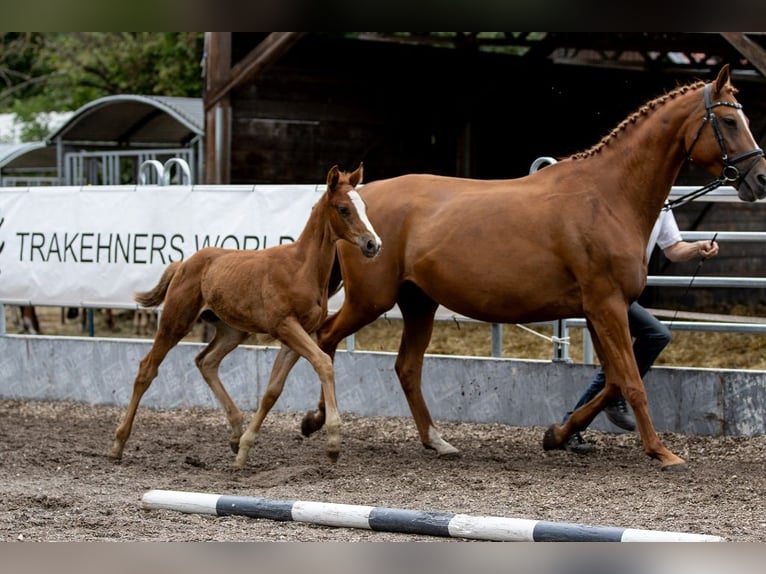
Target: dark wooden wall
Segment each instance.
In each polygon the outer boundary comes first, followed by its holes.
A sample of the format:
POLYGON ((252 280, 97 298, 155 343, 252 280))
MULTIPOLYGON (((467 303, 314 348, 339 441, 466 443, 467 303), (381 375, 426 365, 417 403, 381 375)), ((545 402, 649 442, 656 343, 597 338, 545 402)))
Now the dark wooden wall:
MULTIPOLYGON (((351 168, 364 159, 369 180, 417 171, 485 178, 512 177, 524 174, 533 160, 542 155, 564 156, 592 145, 645 101, 694 78, 660 73, 555 65, 544 59, 532 62, 509 56, 309 35, 249 85, 232 92, 232 183, 303 183, 323 181, 328 168, 336 163, 351 168)), ((743 83, 741 97, 753 121, 753 130, 762 140, 766 139, 766 83, 743 83)), ((245 39, 234 33, 234 56, 245 51, 245 39)))
MULTIPOLYGON (((416 171, 481 178, 508 178, 524 175, 535 158, 545 155, 562 157, 591 146, 644 102, 678 85, 702 78, 653 72, 556 65, 546 60, 531 62, 510 56, 308 35, 249 85, 232 91, 231 184, 322 183, 332 164, 351 170, 364 160, 366 182, 416 171)), ((717 204, 700 214, 704 204, 679 209, 681 229, 766 230, 762 206, 717 204)), ((755 275, 764 268, 759 245, 723 245, 721 256, 705 265, 705 274, 755 275)), ((762 147, 766 147, 766 82, 744 79, 736 82, 753 130, 762 147)), ((676 306, 679 293, 667 291, 667 297, 648 289, 643 302, 652 305, 676 306)), ((734 290, 725 297, 729 301, 763 304, 766 297, 751 290, 734 290)), ((713 292, 694 290, 683 301, 684 307, 715 304, 713 292)), ((248 51, 259 37, 233 34, 233 60, 248 51)), ((689 170, 683 172, 678 184, 705 183, 711 178, 689 170)), ((696 263, 669 267, 664 272, 674 274, 693 273, 696 263)), ((661 271, 665 263, 660 256, 652 264, 652 271, 661 271)))

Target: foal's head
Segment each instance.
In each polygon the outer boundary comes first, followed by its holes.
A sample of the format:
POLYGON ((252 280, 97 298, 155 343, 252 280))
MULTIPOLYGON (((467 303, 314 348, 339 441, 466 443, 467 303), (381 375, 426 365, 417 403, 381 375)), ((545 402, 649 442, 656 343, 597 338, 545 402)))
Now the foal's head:
POLYGON ((340 171, 337 165, 332 167, 328 172, 326 196, 329 208, 326 215, 331 227, 338 238, 346 240, 358 246, 364 255, 368 257, 374 257, 380 250, 382 242, 366 215, 366 205, 362 198, 355 188, 362 180, 364 166, 360 163, 359 167, 354 171, 350 173, 340 171))
POLYGON ((725 64, 720 71, 715 81, 705 86, 702 93, 703 117, 698 127, 688 130, 685 137, 688 156, 693 161, 717 175, 721 174, 728 184, 734 186, 738 191, 739 198, 744 201, 753 201, 766 197, 766 161, 749 128, 749 122, 742 110, 742 105, 735 99, 736 89, 731 85, 729 67, 725 64))

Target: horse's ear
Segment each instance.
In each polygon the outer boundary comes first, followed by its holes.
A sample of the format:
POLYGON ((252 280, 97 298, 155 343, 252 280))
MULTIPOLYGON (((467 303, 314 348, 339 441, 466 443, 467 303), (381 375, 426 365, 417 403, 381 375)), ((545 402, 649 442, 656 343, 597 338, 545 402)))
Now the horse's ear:
POLYGON ((730 69, 729 64, 725 64, 719 72, 715 82, 715 91, 720 94, 726 86, 730 84, 730 69))
POLYGON ((329 171, 327 177, 327 186, 330 191, 334 190, 337 186, 339 179, 339 169, 337 165, 334 165, 329 171))
POLYGON ((352 187, 355 187, 362 182, 363 176, 363 162, 360 162, 359 166, 354 172, 349 175, 349 181, 352 187))

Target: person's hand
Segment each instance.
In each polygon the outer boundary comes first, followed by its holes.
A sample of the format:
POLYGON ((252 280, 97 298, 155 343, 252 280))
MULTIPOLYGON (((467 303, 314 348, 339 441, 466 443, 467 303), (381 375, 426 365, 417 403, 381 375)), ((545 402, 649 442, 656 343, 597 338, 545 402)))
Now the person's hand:
POLYGON ((697 244, 699 255, 706 259, 713 257, 717 255, 719 251, 719 247, 717 241, 698 241, 697 244))

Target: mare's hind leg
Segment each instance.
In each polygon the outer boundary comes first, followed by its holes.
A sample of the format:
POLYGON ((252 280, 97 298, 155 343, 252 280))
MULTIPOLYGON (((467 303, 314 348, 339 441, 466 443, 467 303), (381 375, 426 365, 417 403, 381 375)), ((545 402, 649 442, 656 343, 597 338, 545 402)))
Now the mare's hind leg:
POLYGON ((170 303, 168 297, 160 324, 151 349, 141 361, 137 375, 135 379, 132 394, 126 412, 116 430, 109 457, 113 459, 121 459, 125 445, 131 433, 134 420, 140 400, 157 375, 159 367, 169 351, 191 330, 198 312, 198 307, 191 305, 185 308, 180 308, 170 303))
POLYGON ((219 377, 219 367, 223 359, 248 337, 248 333, 234 328, 217 318, 211 322, 215 327, 215 335, 209 343, 195 358, 195 362, 204 379, 214 394, 219 403, 223 408, 231 428, 230 447, 235 454, 238 450, 239 442, 242 431, 243 414, 230 398, 219 377))
POLYGON ((430 341, 433 329, 434 316, 438 305, 420 289, 412 283, 403 285, 398 302, 403 318, 404 325, 399 349, 395 365, 395 369, 412 414, 423 445, 427 448, 435 450, 440 457, 451 457, 459 455, 459 450, 443 439, 436 428, 422 394, 422 371, 424 355, 430 341))
POLYGON ((281 394, 287 377, 290 371, 300 357, 298 353, 283 344, 275 360, 267 387, 261 399, 257 410, 247 428, 240 439, 237 455, 234 466, 241 469, 246 463, 249 452, 253 445, 260 428, 265 418, 281 394))

